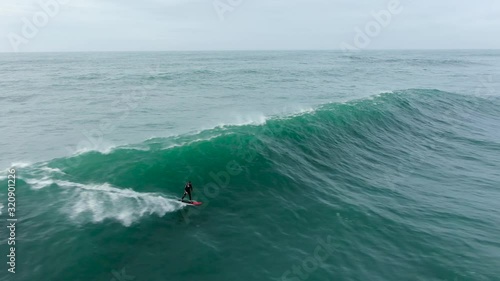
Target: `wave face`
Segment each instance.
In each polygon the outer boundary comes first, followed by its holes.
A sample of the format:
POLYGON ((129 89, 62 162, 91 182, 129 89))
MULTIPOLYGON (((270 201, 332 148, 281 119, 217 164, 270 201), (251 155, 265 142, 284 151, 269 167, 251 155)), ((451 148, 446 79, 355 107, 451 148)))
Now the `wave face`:
MULTIPOLYGON (((181 253, 192 253, 189 267, 203 267, 207 258, 213 261, 205 274, 222 279, 241 276, 278 280, 301 280, 300 274, 292 270, 292 266, 303 268, 304 260, 311 256, 322 240, 333 238, 331 253, 321 267, 311 270, 315 280, 325 280, 333 276, 342 276, 342 280, 411 280, 418 276, 423 280, 494 280, 498 275, 498 240, 500 216, 497 200, 500 196, 500 101, 495 97, 484 98, 424 89, 388 92, 355 101, 324 104, 311 111, 283 117, 273 117, 257 124, 221 126, 194 134, 163 138, 153 138, 137 144, 118 146, 107 152, 91 151, 28 166, 20 170, 20 187, 22 195, 28 203, 23 211, 27 221, 24 246, 35 252, 45 243, 55 243, 59 246, 47 253, 61 257, 76 253, 67 263, 80 261, 80 267, 53 273, 40 270, 54 281, 61 276, 92 280, 106 277, 95 275, 93 259, 108 255, 104 247, 93 252, 85 250, 96 242, 106 241, 118 249, 110 263, 139 265, 152 258, 166 261, 162 269, 151 270, 147 277, 152 280, 162 280, 161 274, 168 273, 172 280, 184 280, 186 265, 175 261, 181 253), (187 180, 194 182, 194 198, 205 202, 202 208, 189 208, 177 201, 187 180), (222 268, 239 268, 221 276, 222 268), (59 227, 44 228, 42 224, 51 222, 59 227), (128 251, 123 245, 133 245, 128 251)), ((43 264, 42 256, 33 255, 25 260, 26 264, 43 264)), ((129 271, 138 277, 141 271, 129 267, 129 271)))

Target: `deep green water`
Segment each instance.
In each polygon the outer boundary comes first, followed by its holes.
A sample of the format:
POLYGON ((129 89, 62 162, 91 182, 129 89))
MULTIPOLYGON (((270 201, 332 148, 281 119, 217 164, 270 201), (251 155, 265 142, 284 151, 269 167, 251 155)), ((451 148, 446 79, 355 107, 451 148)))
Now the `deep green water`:
MULTIPOLYGON (((498 280, 500 273, 500 51, 438 51, 380 52, 345 54, 336 52, 119 53, 65 54, 21 54, 0 56, 0 84, 3 105, 1 151, 2 168, 14 167, 17 172, 17 230, 16 275, 7 273, 7 232, 2 225, 0 253, 2 261, 0 280, 145 280, 498 280), (188 207, 177 201, 187 180, 193 181, 195 198, 204 202, 202 208, 188 207)), ((7 170, 0 176, 1 224, 6 224, 7 170)))

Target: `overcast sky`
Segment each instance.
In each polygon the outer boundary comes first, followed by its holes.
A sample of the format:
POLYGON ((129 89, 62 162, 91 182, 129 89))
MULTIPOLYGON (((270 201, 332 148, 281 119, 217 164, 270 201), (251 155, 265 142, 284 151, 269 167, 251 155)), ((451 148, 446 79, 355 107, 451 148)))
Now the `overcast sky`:
POLYGON ((23 51, 134 51, 201 50, 339 49, 346 46, 363 49, 500 49, 500 0, 494 0, 309 0, 0 0, 0 52, 23 51), (39 3, 52 3, 44 10, 39 3))

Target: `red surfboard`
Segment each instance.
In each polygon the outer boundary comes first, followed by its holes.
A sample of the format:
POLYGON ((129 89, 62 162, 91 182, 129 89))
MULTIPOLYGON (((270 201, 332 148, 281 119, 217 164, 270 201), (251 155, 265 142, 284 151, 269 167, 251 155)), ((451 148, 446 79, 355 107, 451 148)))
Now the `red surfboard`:
POLYGON ((198 206, 202 205, 202 202, 192 201, 193 202, 182 200, 178 200, 189 205, 198 206))

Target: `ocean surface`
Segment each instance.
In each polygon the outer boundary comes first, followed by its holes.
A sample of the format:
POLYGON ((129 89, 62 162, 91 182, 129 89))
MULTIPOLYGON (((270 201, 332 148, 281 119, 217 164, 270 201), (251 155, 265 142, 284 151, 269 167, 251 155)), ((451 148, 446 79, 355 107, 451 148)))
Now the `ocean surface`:
POLYGON ((351 53, 319 51, 283 52, 52 53, 0 54, 0 102, 2 106, 0 149, 0 280, 50 281, 257 280, 363 280, 488 281, 500 279, 500 51, 371 51, 351 53), (7 174, 10 167, 16 169, 16 274, 8 272, 7 174), (188 206, 178 201, 186 181, 193 181, 194 199, 205 202, 201 207, 188 206))

